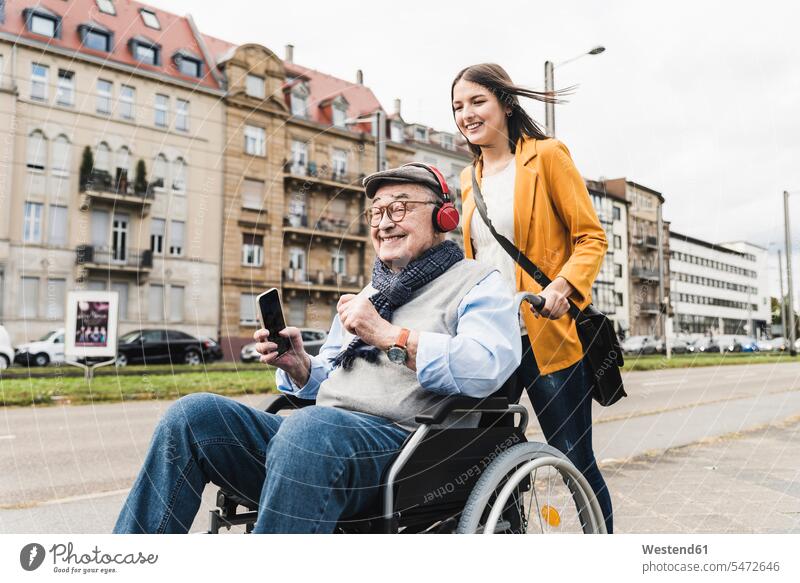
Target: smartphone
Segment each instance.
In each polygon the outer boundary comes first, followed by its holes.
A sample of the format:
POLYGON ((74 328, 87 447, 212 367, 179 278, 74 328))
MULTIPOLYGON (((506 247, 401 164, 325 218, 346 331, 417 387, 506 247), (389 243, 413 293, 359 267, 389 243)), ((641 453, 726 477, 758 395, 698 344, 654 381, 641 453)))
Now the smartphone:
POLYGON ((278 334, 281 331, 286 328, 286 325, 280 300, 277 288, 271 288, 257 297, 257 301, 263 327, 269 331, 269 341, 277 343, 277 351, 279 356, 287 352, 291 349, 291 343, 289 339, 278 334))

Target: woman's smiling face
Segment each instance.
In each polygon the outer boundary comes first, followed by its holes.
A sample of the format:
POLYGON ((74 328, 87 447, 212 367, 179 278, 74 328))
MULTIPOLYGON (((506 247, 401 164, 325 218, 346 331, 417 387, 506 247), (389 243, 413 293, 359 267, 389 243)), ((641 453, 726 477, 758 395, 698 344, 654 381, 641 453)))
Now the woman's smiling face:
POLYGON ((510 107, 502 105, 496 96, 488 88, 464 79, 460 79, 453 88, 453 101, 452 106, 457 127, 469 142, 477 146, 496 146, 507 142, 507 112, 511 111, 510 107))

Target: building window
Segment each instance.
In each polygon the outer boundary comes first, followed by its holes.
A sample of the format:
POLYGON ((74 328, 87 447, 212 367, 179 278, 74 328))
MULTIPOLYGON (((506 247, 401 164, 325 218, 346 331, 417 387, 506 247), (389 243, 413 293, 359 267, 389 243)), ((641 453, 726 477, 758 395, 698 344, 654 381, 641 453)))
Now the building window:
POLYGON ((112 48, 112 35, 108 32, 84 25, 79 26, 79 33, 82 39, 83 45, 87 48, 94 50, 105 52, 111 52, 112 48))
POLYGON ((51 38, 56 38, 60 36, 60 18, 54 14, 38 12, 33 9, 25 9, 23 14, 30 32, 51 38))
POLYGON ((613 205, 612 216, 613 220, 621 220, 621 211, 620 207, 615 205, 614 207, 613 205))
POLYGON ((35 63, 33 63, 31 70, 31 99, 42 101, 46 101, 48 97, 48 85, 49 67, 35 63))
POLYGON ((118 295, 118 318, 122 320, 128 319, 128 295, 129 287, 127 282, 112 282, 110 287, 111 291, 116 291, 118 295))
POLYGON ((243 293, 240 296, 240 324, 245 325, 253 325, 257 324, 256 310, 257 294, 243 293))
POLYGON ((291 112, 293 116, 302 117, 307 117, 309 91, 305 86, 301 84, 292 89, 290 96, 291 112))
POLYGON ((160 24, 156 14, 153 11, 145 9, 140 9, 140 14, 145 25, 151 28, 155 29, 160 30, 160 24))
POLYGON ((20 283, 19 312, 19 316, 23 318, 36 318, 38 314, 39 278, 35 277, 22 277, 20 283))
POLYGON ((65 313, 66 287, 66 279, 48 279, 47 284, 46 313, 47 320, 63 321, 65 313))
POLYGON ((342 149, 334 148, 332 157, 333 175, 334 180, 339 179, 343 179, 347 172, 347 151, 342 149))
POLYGON ((113 89, 112 82, 98 78, 97 85, 97 97, 96 110, 98 113, 107 114, 111 113, 112 97, 112 91, 113 89))
POLYGON ((414 137, 416 141, 427 142, 427 128, 416 127, 414 131, 414 137))
POLYGON ((154 255, 161 255, 163 254, 166 223, 165 219, 153 218, 151 222, 150 249, 154 255))
POLYGON ((440 136, 440 145, 444 148, 452 150, 453 148, 453 136, 449 134, 443 133, 440 136))
POLYGON ((622 277, 623 273, 622 272, 622 265, 620 264, 616 264, 615 262, 614 267, 614 273, 615 277, 622 277))
POLYGON ((49 205, 48 228, 48 241, 51 246, 65 246, 67 243, 67 206, 53 205, 49 205))
POLYGON ((74 105, 75 90, 74 85, 74 72, 61 69, 59 69, 58 76, 56 98, 57 104, 65 106, 70 106, 74 105))
POLYGON ((261 99, 265 99, 265 81, 263 77, 251 74, 246 75, 246 85, 245 90, 247 95, 253 97, 261 99))
POLYGON ((99 10, 104 13, 112 15, 116 15, 115 6, 114 8, 113 0, 95 0, 99 10))
POLYGON ((23 241, 27 243, 39 243, 42 239, 42 235, 41 226, 43 205, 40 203, 26 202, 24 209, 23 241))
POLYGON ((614 249, 620 249, 622 248, 621 237, 622 236, 616 235, 613 236, 613 241, 614 249))
POLYGON ((620 292, 614 292, 615 300, 615 305, 618 306, 622 306, 623 304, 623 294, 620 292))
POLYGON ((135 88, 127 85, 120 85, 119 106, 118 111, 121 118, 132 120, 135 116, 135 88))
POLYGON ((185 56, 179 56, 181 57, 176 59, 178 69, 182 74, 193 77, 198 78, 202 77, 202 63, 197 59, 185 56))
POLYGON ((242 183, 242 192, 241 199, 243 208, 257 210, 261 210, 263 204, 264 182, 260 180, 245 178, 242 183))
POLYGON ((172 256, 178 257, 183 255, 184 237, 184 231, 185 223, 182 221, 170 221, 170 241, 169 254, 172 256))
POLYGON ((300 298, 292 298, 289 302, 289 311, 287 324, 294 326, 301 327, 305 325, 306 307, 306 303, 304 299, 300 298))
POLYGON ((45 170, 47 148, 46 143, 46 139, 41 131, 35 130, 28 136, 27 153, 27 161, 26 165, 29 170, 41 172, 45 170))
POLYGON ((334 274, 343 275, 343 276, 347 274, 346 265, 346 253, 341 249, 337 248, 332 251, 331 260, 331 270, 334 274))
POLYGON ((306 281, 306 260, 305 249, 300 247, 293 247, 289 249, 289 281, 302 282, 306 281))
POLYGON ((242 257, 242 264, 247 266, 260 267, 263 265, 263 235, 250 234, 247 233, 243 234, 242 257))
POLYGON ((176 99, 175 124, 175 129, 182 131, 189 131, 189 101, 181 99, 176 99))
POLYGON ((308 147, 307 143, 299 140, 292 140, 291 145, 291 152, 292 156, 290 173, 298 175, 306 175, 306 171, 308 166, 308 154, 307 156, 308 147))
POLYGON ((179 157, 172 163, 173 170, 172 173, 172 190, 177 193, 186 193, 186 187, 187 165, 183 158, 179 157))
POLYGON ((148 303, 148 319, 151 321, 161 321, 164 317, 164 298, 163 285, 151 284, 149 288, 148 303))
POLYGON ((347 103, 344 99, 337 98, 333 103, 332 121, 334 126, 339 127, 345 127, 346 123, 347 113, 347 103))
POLYGON ((265 132, 264 128, 247 125, 246 124, 244 133, 245 141, 245 153, 256 156, 266 156, 266 151, 265 132))
POLYGON ((401 143, 404 141, 403 136, 403 128, 402 124, 397 122, 393 122, 390 127, 390 140, 396 143, 401 143))
POLYGON ((170 285, 170 300, 169 305, 170 321, 175 322, 181 322, 184 318, 184 297, 185 288, 181 286, 170 285))
POLYGON ((155 95, 154 109, 155 117, 154 122, 157 127, 167 127, 168 121, 169 98, 167 95, 159 94, 155 95))
POLYGON ((69 174, 70 152, 70 144, 65 135, 59 135, 53 142, 52 169, 54 175, 62 176, 66 176, 69 174))
POLYGON ((134 45, 134 58, 142 63, 155 66, 159 64, 158 54, 158 50, 157 46, 144 44, 140 42, 136 42, 134 45))
POLYGON ((101 142, 97 148, 94 163, 94 169, 102 171, 109 172, 110 162, 110 148, 105 142, 101 142))
POLYGON ((153 187, 162 189, 166 186, 167 168, 167 158, 162 154, 158 154, 154 160, 153 171, 153 187))

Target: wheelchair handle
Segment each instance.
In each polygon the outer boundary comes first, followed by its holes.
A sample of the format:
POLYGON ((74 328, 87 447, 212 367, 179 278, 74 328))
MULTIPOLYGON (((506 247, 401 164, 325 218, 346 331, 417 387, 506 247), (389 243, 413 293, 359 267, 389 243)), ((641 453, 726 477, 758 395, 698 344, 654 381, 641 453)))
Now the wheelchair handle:
POLYGON ((545 299, 538 295, 530 292, 518 292, 515 296, 515 304, 517 305, 518 311, 522 306, 523 302, 527 301, 530 305, 532 310, 541 310, 545 304, 545 299))

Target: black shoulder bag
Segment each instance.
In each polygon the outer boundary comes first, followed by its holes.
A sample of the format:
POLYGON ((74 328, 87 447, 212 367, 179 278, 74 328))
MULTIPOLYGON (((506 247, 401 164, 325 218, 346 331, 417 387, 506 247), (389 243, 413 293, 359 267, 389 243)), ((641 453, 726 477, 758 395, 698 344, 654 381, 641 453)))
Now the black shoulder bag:
MULTIPOLYGON (((582 311, 568 298, 570 315, 575 321, 577 330, 584 352, 584 364, 591 372, 593 379, 592 396, 601 406, 610 406, 627 395, 624 389, 620 369, 624 362, 621 348, 612 323, 607 316, 598 310, 591 304, 582 311)), ((544 289, 552 282, 527 256, 505 237, 497 233, 488 217, 486 206, 476 179, 474 165, 472 171, 472 185, 476 206, 482 219, 500 246, 544 289)))

